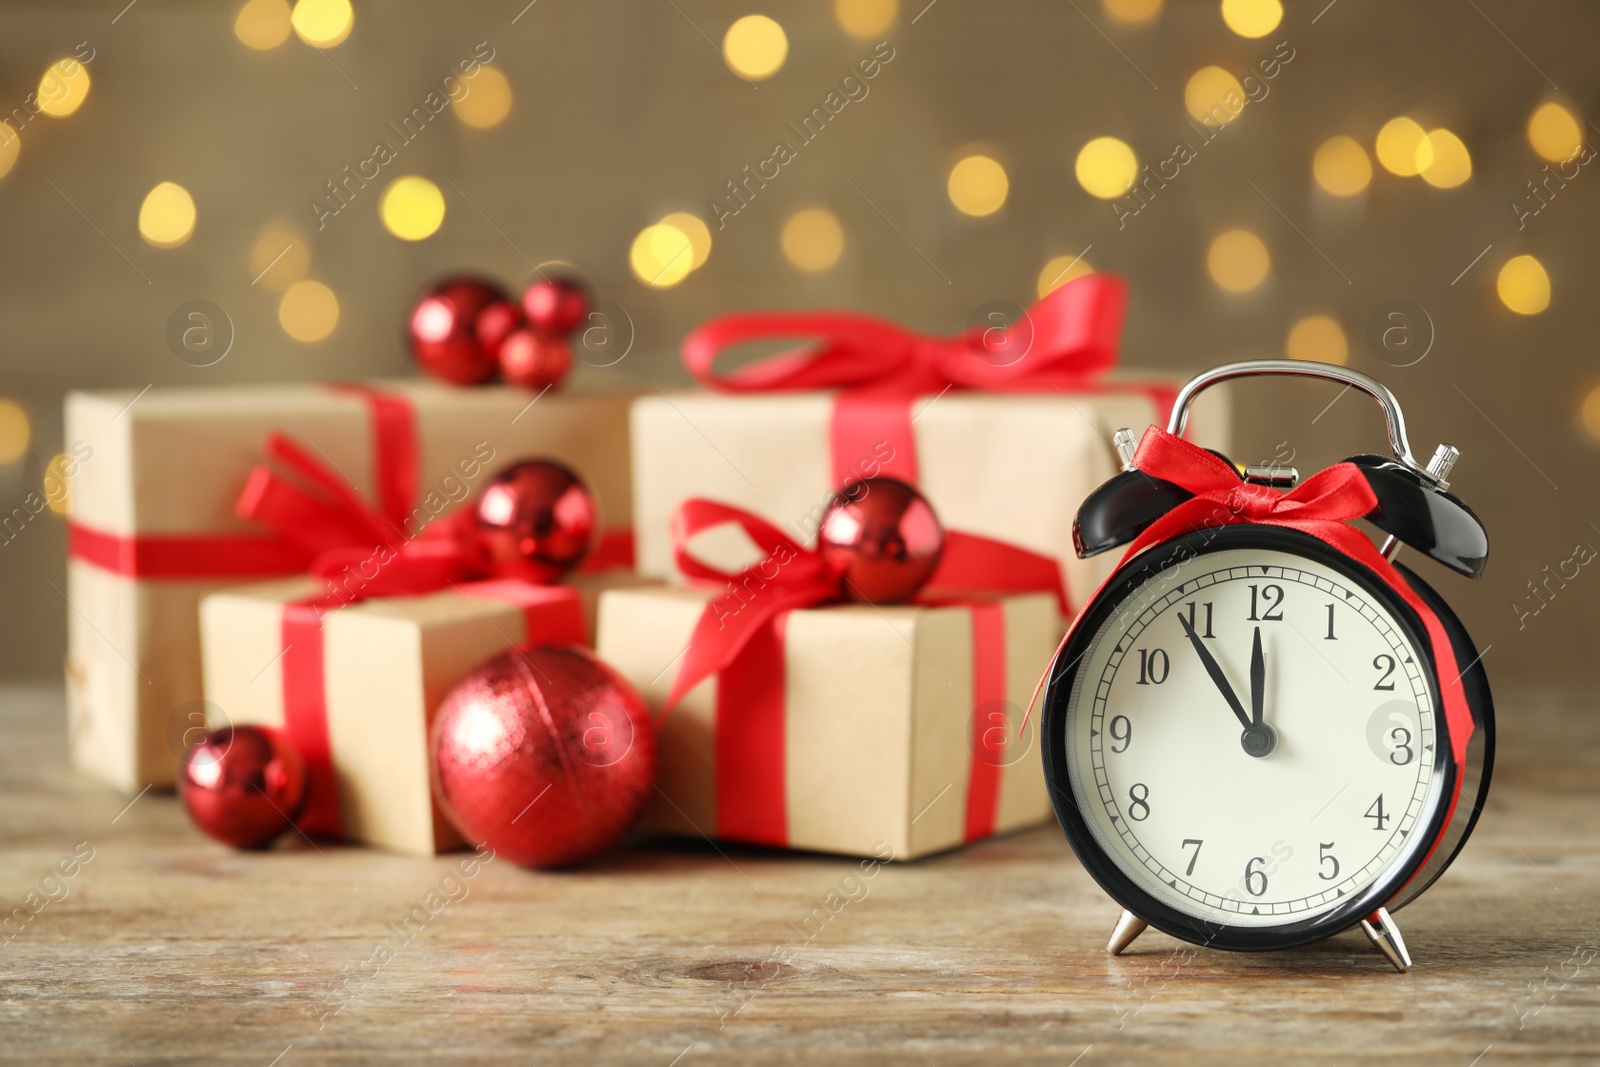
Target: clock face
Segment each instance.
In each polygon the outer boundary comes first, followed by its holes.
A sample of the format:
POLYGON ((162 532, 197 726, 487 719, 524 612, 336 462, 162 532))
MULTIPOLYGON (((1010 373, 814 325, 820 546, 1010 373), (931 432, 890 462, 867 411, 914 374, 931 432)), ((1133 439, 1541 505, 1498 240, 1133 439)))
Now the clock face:
POLYGON ((1303 927, 1342 908, 1376 906, 1372 891, 1419 860, 1435 821, 1444 776, 1436 724, 1432 658, 1413 625, 1398 618, 1381 596, 1328 553, 1258 548, 1264 542, 1294 547, 1297 535, 1255 533, 1249 548, 1237 537, 1215 537, 1216 544, 1160 570, 1084 623, 1096 628, 1073 643, 1080 654, 1066 697, 1064 722, 1050 743, 1060 745, 1078 819, 1108 862, 1139 891, 1169 911, 1216 926, 1258 928, 1303 927))

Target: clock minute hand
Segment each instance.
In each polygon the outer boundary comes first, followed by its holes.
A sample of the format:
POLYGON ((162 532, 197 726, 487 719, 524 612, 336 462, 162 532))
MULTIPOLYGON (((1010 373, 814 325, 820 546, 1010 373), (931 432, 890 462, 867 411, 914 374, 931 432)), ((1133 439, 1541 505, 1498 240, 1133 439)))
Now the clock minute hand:
POLYGON ((1207 650, 1189 622, 1182 614, 1177 614, 1178 621, 1203 664, 1207 672, 1242 725, 1248 730, 1252 723, 1218 663, 1207 650))
POLYGON ((1264 705, 1264 662, 1260 626, 1254 632, 1252 655, 1250 669, 1251 703, 1252 725, 1259 728, 1263 725, 1264 705))

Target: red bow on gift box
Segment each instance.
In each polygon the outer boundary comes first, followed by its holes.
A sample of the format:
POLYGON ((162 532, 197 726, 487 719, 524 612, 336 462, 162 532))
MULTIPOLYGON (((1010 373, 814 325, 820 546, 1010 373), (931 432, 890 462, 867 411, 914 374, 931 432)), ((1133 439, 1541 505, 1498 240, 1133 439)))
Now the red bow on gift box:
MULTIPOLYGON (((737 507, 702 499, 686 500, 673 515, 673 541, 678 568, 689 578, 728 587, 708 603, 695 628, 666 705, 669 709, 700 681, 727 668, 763 626, 785 611, 844 600, 841 574, 829 567, 818 550, 805 548, 773 524, 737 507), (759 562, 738 572, 724 571, 695 557, 688 547, 695 535, 729 523, 740 528, 764 555, 759 562)), ((1006 593, 1047 592, 1057 597, 1058 608, 1066 614, 1066 593, 1057 561, 1002 541, 946 530, 938 567, 927 583, 928 595, 977 591, 1006 593)))
POLYGON ((240 517, 271 527, 281 539, 304 554, 308 572, 332 586, 353 569, 354 574, 343 590, 327 595, 330 602, 347 602, 371 597, 418 594, 435 591, 454 583, 488 575, 491 569, 473 534, 470 509, 429 525, 414 537, 354 491, 341 476, 285 436, 274 431, 265 441, 266 454, 299 479, 292 479, 277 468, 264 464, 252 470, 235 508, 240 517))
POLYGON ((939 392, 950 386, 978 389, 1034 391, 1081 386, 1114 366, 1126 302, 1125 285, 1113 275, 1095 274, 1078 278, 1044 296, 1007 327, 973 326, 955 337, 923 335, 879 318, 845 311, 731 314, 707 321, 690 334, 683 345, 684 364, 703 384, 726 391, 762 391, 852 388, 906 397, 939 392), (754 341, 810 338, 818 346, 772 356, 724 376, 713 368, 720 353, 733 346, 754 341))

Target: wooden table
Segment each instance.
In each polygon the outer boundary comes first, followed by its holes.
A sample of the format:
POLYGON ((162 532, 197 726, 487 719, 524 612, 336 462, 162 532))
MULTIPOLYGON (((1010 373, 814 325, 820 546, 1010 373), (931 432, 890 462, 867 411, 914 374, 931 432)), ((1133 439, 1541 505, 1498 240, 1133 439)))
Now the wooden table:
POLYGON ((1501 698, 1503 752, 1493 799, 1475 838, 1448 877, 1398 918, 1417 965, 1398 976, 1357 932, 1303 950, 1262 956, 1195 950, 1151 931, 1122 959, 1102 951, 1117 909, 1095 888, 1052 826, 844 883, 856 863, 829 857, 669 843, 639 845, 577 873, 541 874, 491 862, 470 878, 447 881, 460 856, 428 861, 303 842, 264 854, 237 854, 198 835, 173 797, 149 793, 132 802, 66 770, 59 692, 10 689, 0 694, 0 892, 12 908, 32 889, 58 896, 4 943, 0 1062, 121 1064, 482 1063, 568 1062, 695 1066, 710 1063, 1040 1063, 1219 1062, 1500 1064, 1528 1060, 1600 1063, 1600 727, 1591 698, 1501 698), (446 905, 400 937, 394 925, 439 890, 446 905), (72 878, 42 886, 46 875, 76 848, 94 853, 72 878), (855 898, 831 915, 822 902, 843 884, 855 898))

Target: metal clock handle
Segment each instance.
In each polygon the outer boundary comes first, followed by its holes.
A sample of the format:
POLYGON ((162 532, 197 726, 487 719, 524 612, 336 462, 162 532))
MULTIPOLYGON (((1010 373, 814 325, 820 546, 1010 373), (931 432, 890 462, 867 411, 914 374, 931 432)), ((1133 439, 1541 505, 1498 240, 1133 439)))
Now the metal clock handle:
POLYGON ((1460 453, 1454 446, 1440 443, 1427 466, 1418 463, 1409 446, 1403 413, 1393 393, 1380 382, 1362 373, 1335 365, 1299 360, 1252 360, 1222 365, 1197 375, 1182 388, 1176 397, 1167 429, 1172 434, 1181 434, 1186 424, 1189 407, 1196 396, 1211 385, 1243 377, 1279 375, 1314 378, 1336 382, 1361 391, 1372 397, 1383 410, 1390 446, 1397 460, 1423 477, 1426 484, 1441 491, 1448 487, 1447 478, 1460 453))

